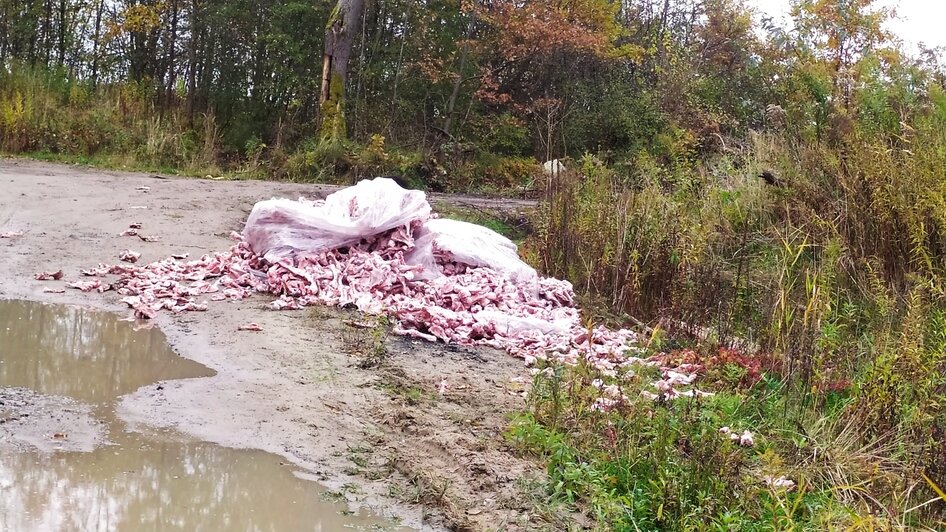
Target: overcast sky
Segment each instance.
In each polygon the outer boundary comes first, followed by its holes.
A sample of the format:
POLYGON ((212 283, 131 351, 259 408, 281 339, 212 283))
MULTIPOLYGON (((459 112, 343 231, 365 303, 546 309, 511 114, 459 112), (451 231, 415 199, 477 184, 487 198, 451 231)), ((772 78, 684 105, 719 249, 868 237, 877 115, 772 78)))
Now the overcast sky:
MULTIPOLYGON (((901 37, 905 42, 914 45, 922 42, 928 46, 946 46, 946 0, 883 0, 881 4, 894 7, 897 12, 898 19, 891 22, 888 28, 901 37)), ((748 4, 757 6, 762 11, 778 18, 787 15, 789 8, 790 0, 748 0, 748 4)))

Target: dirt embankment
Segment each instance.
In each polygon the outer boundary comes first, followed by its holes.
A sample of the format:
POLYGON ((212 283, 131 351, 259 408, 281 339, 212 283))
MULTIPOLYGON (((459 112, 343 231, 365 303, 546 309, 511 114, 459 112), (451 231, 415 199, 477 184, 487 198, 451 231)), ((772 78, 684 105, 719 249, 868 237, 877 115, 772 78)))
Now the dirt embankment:
MULTIPOLYGON (((523 406, 523 386, 514 380, 527 374, 522 362, 497 351, 452 349, 446 346, 387 337, 383 328, 347 311, 324 309, 288 312, 265 311, 266 297, 255 297, 244 301, 212 304, 206 313, 162 314, 155 320, 178 352, 217 371, 214 377, 170 382, 162 389, 147 387, 123 399, 119 413, 129 422, 174 427, 205 440, 234 447, 251 447, 281 454, 314 472, 327 485, 355 502, 425 529, 514 530, 538 527, 521 495, 522 485, 542 476, 539 465, 512 455, 503 439, 507 413, 523 406), (262 332, 236 330, 248 322, 260 323, 262 332)), ((148 175, 93 170, 19 160, 0 160, 0 231, 24 232, 20 237, 0 240, 0 298, 19 298, 127 312, 115 293, 45 293, 46 287, 63 283, 33 281, 34 272, 64 270, 67 281, 79 278, 79 270, 103 262, 114 263, 122 249, 141 251, 143 263, 186 252, 193 257, 230 247, 229 231, 238 230, 253 204, 263 198, 325 195, 331 186, 157 178, 148 175), (141 234, 158 238, 154 243, 118 235, 133 222, 142 223, 141 234)), ((457 202, 482 208, 526 209, 530 204, 458 196, 457 202)))

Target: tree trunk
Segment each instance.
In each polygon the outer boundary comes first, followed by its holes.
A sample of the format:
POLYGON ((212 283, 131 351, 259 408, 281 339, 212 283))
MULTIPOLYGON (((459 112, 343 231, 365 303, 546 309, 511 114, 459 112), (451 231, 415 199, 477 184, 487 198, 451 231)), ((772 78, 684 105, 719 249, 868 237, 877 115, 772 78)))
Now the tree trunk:
POLYGON ((266 79, 268 69, 266 40, 264 35, 266 31, 267 25, 266 17, 268 13, 265 6, 260 6, 256 16, 256 22, 254 35, 256 40, 253 61, 252 83, 250 88, 251 92, 251 100, 258 103, 265 99, 266 91, 263 86, 266 79))
POLYGON ((192 0, 189 21, 189 27, 188 31, 189 37, 187 61, 187 90, 185 110, 189 123, 193 123, 194 113, 195 108, 198 46, 198 38, 200 27, 198 23, 199 11, 198 0, 192 0))
POLYGON ((461 45, 461 53, 457 73, 457 77, 452 88, 448 101, 443 131, 449 138, 451 135, 451 130, 454 125, 457 99, 464 81, 465 72, 468 55, 468 45, 467 41, 472 37, 476 21, 475 17, 471 17, 464 36, 464 41, 461 45))
POLYGON ((352 49, 354 38, 357 33, 365 0, 338 0, 338 4, 330 15, 326 27, 322 82, 320 98, 321 122, 320 139, 341 140, 347 136, 344 112, 345 108, 345 92, 348 70, 348 64, 352 49))
POLYGON ((167 108, 171 108, 174 98, 174 94, 177 77, 177 69, 176 65, 177 59, 176 55, 179 12, 178 0, 173 0, 171 5, 172 12, 171 25, 169 39, 169 47, 167 64, 166 69, 166 81, 165 92, 166 90, 165 104, 167 108))
POLYGON ((6 64, 9 37, 12 33, 11 27, 11 17, 9 13, 10 6, 7 2, 3 2, 3 12, 0 16, 0 63, 6 64))
POLYGON ((104 6, 104 0, 99 0, 96 9, 96 13, 94 25, 93 46, 91 72, 91 82, 93 87, 96 87, 98 82, 98 73, 101 33, 101 24, 104 6))
POLYGON ((59 66, 62 67, 65 61, 66 48, 67 14, 67 6, 65 0, 60 0, 58 8, 58 24, 57 61, 59 66))
POLYGON ((43 38, 43 55, 44 53, 43 64, 45 67, 49 67, 50 56, 52 45, 52 9, 51 0, 44 1, 44 14, 42 30, 43 38))
POLYGON ((661 17, 661 25, 659 33, 659 39, 657 44, 658 52, 659 64, 663 66, 665 57, 666 49, 665 37, 668 29, 668 19, 670 4, 670 0, 665 0, 661 17))

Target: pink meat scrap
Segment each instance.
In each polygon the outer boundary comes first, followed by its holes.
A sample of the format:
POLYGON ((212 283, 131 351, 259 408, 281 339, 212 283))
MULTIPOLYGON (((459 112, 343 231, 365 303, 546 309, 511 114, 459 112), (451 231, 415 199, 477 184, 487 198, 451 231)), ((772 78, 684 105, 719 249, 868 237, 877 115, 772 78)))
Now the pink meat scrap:
MULTIPOLYGON (((209 300, 239 300, 256 293, 269 293, 277 297, 270 305, 275 310, 299 309, 312 305, 353 306, 368 314, 385 314, 395 318, 394 333, 469 346, 484 345, 505 350, 530 362, 549 359, 569 363, 585 358, 607 373, 641 359, 634 357, 636 336, 630 329, 612 330, 600 326, 592 330, 582 325, 570 282, 541 277, 529 283, 513 282, 509 277, 489 268, 442 263, 445 276, 429 281, 416 278, 422 266, 405 262, 404 255, 414 247, 413 234, 421 222, 414 222, 344 248, 270 262, 253 252, 240 233, 232 234, 236 242, 229 250, 188 261, 171 258, 145 265, 104 265, 81 272, 91 277, 118 276, 111 284, 139 318, 152 318, 160 311, 206 311, 209 300)), ((84 290, 101 289, 96 284, 70 284, 84 290)))
POLYGON ((55 280, 60 280, 64 277, 64 273, 61 269, 56 271, 47 271, 41 272, 34 274, 34 279, 42 281, 55 280))
POLYGON ((141 255, 140 253, 127 249, 122 251, 119 255, 119 259, 126 262, 134 263, 138 261, 141 255))

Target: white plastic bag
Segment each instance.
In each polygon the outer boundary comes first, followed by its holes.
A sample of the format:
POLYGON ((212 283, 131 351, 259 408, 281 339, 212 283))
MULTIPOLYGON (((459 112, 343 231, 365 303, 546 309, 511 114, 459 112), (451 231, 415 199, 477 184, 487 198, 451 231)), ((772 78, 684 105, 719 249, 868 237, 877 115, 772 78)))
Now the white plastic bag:
POLYGON ((405 256, 406 262, 425 267, 418 278, 430 280, 442 277, 443 273, 437 263, 438 256, 447 256, 452 261, 474 267, 487 267, 507 275, 518 283, 537 280, 536 272, 519 258, 516 245, 507 238, 487 228, 471 223, 446 219, 429 219, 431 209, 424 192, 404 190, 389 178, 375 178, 338 191, 328 196, 324 202, 311 202, 275 199, 257 203, 248 218, 243 233, 252 250, 272 263, 290 257, 311 254, 346 246, 417 220, 425 221, 415 232, 415 248, 405 256))
POLYGON ((405 261, 410 264, 419 264, 425 268, 418 277, 427 280, 443 277, 443 273, 437 264, 437 251, 449 255, 453 261, 475 267, 487 267, 507 275, 512 279, 519 282, 526 282, 537 278, 537 272, 519 258, 516 245, 507 238, 489 229, 479 225, 450 219, 429 219, 415 234, 415 248, 405 256, 405 261))
POLYGON ((324 202, 304 202, 285 199, 275 199, 257 202, 246 222, 243 235, 252 250, 271 262, 294 256, 321 252, 353 244, 364 238, 376 235, 417 220, 426 220, 432 211, 423 192, 405 190, 389 178, 360 181, 357 185, 340 190, 328 196, 324 202))

